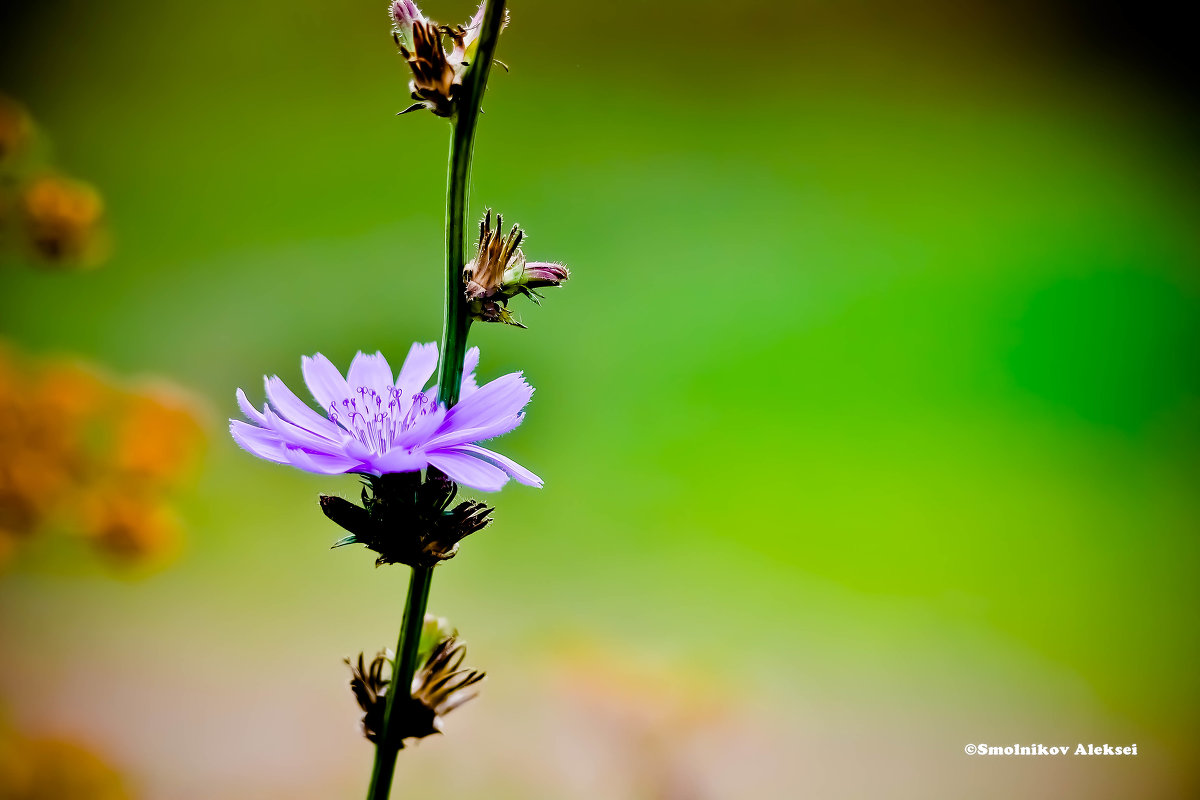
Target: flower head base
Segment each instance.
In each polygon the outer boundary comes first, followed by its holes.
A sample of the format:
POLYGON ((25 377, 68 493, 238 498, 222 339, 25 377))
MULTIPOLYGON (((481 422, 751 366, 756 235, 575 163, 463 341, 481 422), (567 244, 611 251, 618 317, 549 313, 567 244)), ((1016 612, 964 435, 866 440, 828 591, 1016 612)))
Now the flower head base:
MULTIPOLYGON (((484 672, 460 668, 466 656, 466 645, 453 633, 439 640, 428 654, 423 666, 414 676, 408 701, 398 698, 393 714, 397 716, 392 725, 400 748, 404 739, 418 739, 442 732, 442 718, 479 694, 474 687, 486 677, 484 672)), ((345 659, 352 672, 350 686, 363 713, 362 725, 364 736, 373 743, 378 743, 382 737, 384 720, 390 677, 384 677, 385 668, 394 667, 390 652, 382 651, 367 666, 361 653, 356 662, 345 659)), ((430 617, 426 616, 426 628, 430 623, 430 617)))
POLYGON ((497 213, 495 229, 491 225, 491 210, 489 209, 480 225, 480 236, 476 258, 464 267, 464 291, 469 311, 474 319, 489 322, 501 322, 525 328, 507 309, 508 300, 517 295, 525 295, 537 304, 541 296, 534 290, 559 286, 570 277, 569 271, 565 266, 548 262, 527 262, 520 247, 525 233, 516 225, 504 236, 502 216, 497 213))
POLYGON ((252 424, 231 419, 230 431, 237 444, 260 458, 320 474, 356 473, 373 476, 419 471, 432 465, 455 482, 484 491, 498 491, 511 477, 524 484, 541 487, 541 479, 512 460, 475 443, 515 430, 534 391, 517 371, 478 387, 473 374, 479 359, 478 347, 470 349, 465 360, 460 403, 449 409, 436 402, 436 388, 424 389, 439 362, 437 344, 414 344, 398 375, 394 375, 382 353, 356 355, 345 378, 322 354, 302 358, 302 370, 307 387, 325 413, 321 415, 295 396, 278 377, 266 378, 267 405, 259 412, 240 389, 236 392, 239 406, 252 424))
POLYGON ((449 509, 458 487, 438 470, 430 468, 424 483, 417 472, 367 477, 361 496, 362 507, 340 497, 324 495, 319 499, 325 516, 351 533, 332 546, 337 547, 353 544, 362 544, 379 554, 375 565, 400 563, 415 567, 431 567, 456 555, 461 540, 489 525, 493 509, 482 502, 469 500, 449 509))
MULTIPOLYGON (((410 85, 411 96, 417 102, 399 113, 403 114, 427 108, 439 117, 453 117, 457 97, 466 71, 477 50, 486 4, 482 3, 473 17, 466 25, 442 26, 426 18, 412 0, 394 0, 388 9, 393 22, 393 38, 413 75, 410 85), (449 47, 445 47, 445 40, 449 40, 449 47)), ((508 15, 506 10, 501 30, 507 25, 508 15)))

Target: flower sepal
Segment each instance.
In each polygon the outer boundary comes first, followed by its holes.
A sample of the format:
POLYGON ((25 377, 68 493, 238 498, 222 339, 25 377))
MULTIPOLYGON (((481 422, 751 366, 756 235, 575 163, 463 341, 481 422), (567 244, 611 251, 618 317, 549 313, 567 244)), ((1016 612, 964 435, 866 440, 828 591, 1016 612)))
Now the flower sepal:
POLYGON ((419 473, 397 473, 380 476, 365 476, 361 507, 339 496, 321 495, 320 502, 322 510, 329 519, 348 531, 349 535, 332 544, 333 548, 360 543, 378 554, 376 565, 399 563, 414 567, 431 567, 454 556, 462 539, 490 525, 493 508, 479 501, 467 500, 449 508, 458 490, 457 485, 438 470, 429 467, 423 482, 419 473))

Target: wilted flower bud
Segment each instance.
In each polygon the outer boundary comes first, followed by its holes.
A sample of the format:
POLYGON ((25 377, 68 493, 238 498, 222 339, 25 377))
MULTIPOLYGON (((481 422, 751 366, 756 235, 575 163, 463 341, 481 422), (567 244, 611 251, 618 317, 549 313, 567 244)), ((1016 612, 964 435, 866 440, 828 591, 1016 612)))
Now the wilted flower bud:
MULTIPOLYGON (((472 688, 486 677, 484 672, 460 668, 466 656, 466 646, 443 620, 428 614, 425 621, 418 658, 423 660, 423 666, 414 675, 408 702, 399 697, 393 712, 393 728, 398 746, 402 748, 404 739, 421 738, 441 732, 441 718, 476 696, 479 692, 472 688), (427 643, 427 634, 439 637, 427 643)), ((385 667, 394 669, 392 653, 383 650, 367 665, 361 653, 356 662, 345 659, 352 672, 350 686, 363 713, 362 725, 364 736, 373 743, 378 743, 383 735, 389 678, 384 676, 385 667)))
POLYGON ((456 71, 450 64, 442 45, 443 30, 435 22, 423 21, 412 24, 412 44, 411 51, 397 36, 397 43, 413 74, 410 84, 413 99, 419 101, 401 113, 405 113, 422 108, 428 108, 436 115, 444 117, 453 116, 454 102, 461 80, 456 71))
POLYGON ((481 223, 479 243, 475 259, 464 267, 464 291, 471 317, 482 321, 499 322, 525 327, 514 319, 507 308, 508 300, 517 295, 526 295, 537 304, 541 300, 535 289, 560 286, 571 275, 564 265, 547 262, 527 262, 520 247, 525 233, 515 224, 506 237, 503 233, 502 215, 496 215, 496 228, 491 228, 491 209, 481 223))
POLYGON ((505 271, 500 285, 514 292, 526 294, 536 301, 540 297, 531 290, 540 288, 557 287, 570 277, 569 270, 563 265, 546 262, 524 262, 510 266, 505 271))
MULTIPOLYGON (((393 0, 389 12, 393 22, 393 37, 413 74, 410 86, 412 97, 417 102, 400 113, 406 113, 424 108, 439 116, 450 117, 454 112, 456 99, 466 71, 477 50, 486 4, 482 2, 473 17, 466 25, 442 26, 426 18, 412 0, 393 0), (449 48, 443 44, 448 37, 449 48)), ((507 25, 508 15, 506 10, 501 30, 507 25)))
POLYGON ((412 694, 413 700, 420 708, 414 708, 410 726, 405 728, 405 736, 423 737, 441 731, 441 718, 478 695, 478 691, 471 688, 485 679, 485 672, 460 668, 466 656, 466 645, 455 636, 450 636, 439 643, 414 677, 412 694))

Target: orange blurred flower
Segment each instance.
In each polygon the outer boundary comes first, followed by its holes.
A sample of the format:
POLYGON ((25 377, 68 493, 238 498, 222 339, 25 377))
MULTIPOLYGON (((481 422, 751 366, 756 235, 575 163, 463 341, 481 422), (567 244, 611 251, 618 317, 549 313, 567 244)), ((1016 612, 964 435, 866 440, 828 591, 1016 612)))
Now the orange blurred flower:
POLYGON ((134 394, 129 396, 121 409, 114 447, 114 460, 117 468, 135 478, 142 479, 168 486, 177 481, 193 459, 203 439, 203 431, 195 413, 177 398, 170 397, 165 391, 154 394, 134 394))
POLYGON ((20 362, 0 342, 0 565, 9 558, 20 542, 46 529, 58 527, 80 534, 106 554, 124 562, 158 560, 177 551, 181 527, 168 501, 168 491, 178 486, 202 447, 205 434, 197 413, 183 394, 166 388, 132 391, 79 366, 64 364, 37 365, 20 362))
POLYGON ((160 560, 176 550, 181 538, 181 528, 177 516, 171 507, 148 493, 140 493, 117 487, 92 490, 80 505, 80 533, 93 541, 102 552, 116 559, 126 561, 160 560))
POLYGON ((94 266, 107 254, 107 235, 103 225, 104 205, 100 194, 89 184, 51 174, 35 179, 24 188, 20 199, 26 238, 36 254, 48 263, 56 265, 94 266))
POLYGON ((70 425, 61 425, 42 403, 43 397, 39 391, 29 392, 25 387, 25 381, 10 353, 0 346, 0 537, 7 537, 10 550, 13 541, 32 534, 52 507, 56 498, 69 482, 75 462, 70 425))
POLYGON ((120 775, 95 754, 74 743, 49 739, 28 739, 14 732, 0 729, 0 796, 6 800, 129 800, 131 794, 125 789, 120 775))

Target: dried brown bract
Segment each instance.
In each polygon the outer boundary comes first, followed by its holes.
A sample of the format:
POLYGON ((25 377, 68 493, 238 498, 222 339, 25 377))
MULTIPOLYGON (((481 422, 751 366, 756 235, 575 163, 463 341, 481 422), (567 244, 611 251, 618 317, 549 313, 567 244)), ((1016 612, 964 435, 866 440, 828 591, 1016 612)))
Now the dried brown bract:
MULTIPOLYGON (((410 698, 400 699, 393 711, 393 729, 400 749, 405 739, 418 739, 442 732, 441 718, 478 695, 477 684, 484 680, 486 673, 461 667, 466 655, 466 645, 455 635, 449 635, 437 644, 413 679, 410 698)), ((361 653, 356 662, 348 658, 344 661, 351 669, 350 686, 363 713, 362 728, 365 738, 378 745, 383 735, 392 660, 386 652, 380 652, 368 665, 361 653), (385 668, 390 676, 385 677, 385 668)))
POLYGON ((361 652, 356 663, 349 658, 344 660, 351 670, 350 687, 364 715, 361 722, 363 735, 372 742, 377 744, 382 734, 386 704, 386 691, 389 681, 384 675, 384 670, 391 662, 386 653, 381 650, 367 667, 364 656, 361 652))
POLYGON ((413 75, 410 85, 413 99, 419 101, 401 113, 427 108, 437 116, 450 117, 454 111, 454 101, 461 83, 459 74, 450 63, 442 43, 444 34, 461 39, 461 34, 428 21, 414 21, 412 29, 413 49, 408 48, 397 34, 395 40, 413 75))

